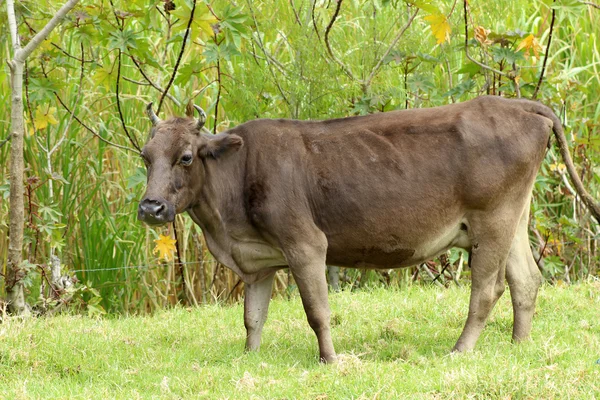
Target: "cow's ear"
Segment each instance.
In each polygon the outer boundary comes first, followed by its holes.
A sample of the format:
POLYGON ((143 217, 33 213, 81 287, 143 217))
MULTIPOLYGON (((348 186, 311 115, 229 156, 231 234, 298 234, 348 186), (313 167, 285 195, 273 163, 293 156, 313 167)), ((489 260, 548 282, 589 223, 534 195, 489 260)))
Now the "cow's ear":
POLYGON ((241 137, 234 134, 221 133, 216 135, 202 135, 203 142, 199 149, 199 155, 204 158, 208 157, 217 158, 222 156, 227 153, 236 151, 243 145, 243 141, 241 137))

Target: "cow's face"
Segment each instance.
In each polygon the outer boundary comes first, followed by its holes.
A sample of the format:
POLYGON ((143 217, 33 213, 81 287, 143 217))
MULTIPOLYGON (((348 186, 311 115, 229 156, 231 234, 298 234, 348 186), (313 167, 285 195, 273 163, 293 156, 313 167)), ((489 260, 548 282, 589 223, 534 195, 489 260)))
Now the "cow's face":
POLYGON ((147 187, 146 192, 138 207, 138 219, 150 225, 161 225, 173 221, 176 214, 183 212, 192 207, 199 201, 201 190, 206 178, 205 161, 209 158, 216 158, 224 155, 227 151, 239 148, 242 144, 242 140, 239 136, 228 134, 213 135, 202 133, 205 117, 204 111, 197 107, 200 114, 200 119, 175 117, 164 121, 159 120, 152 110, 152 103, 149 103, 147 110, 153 125, 149 140, 143 149, 141 154, 147 169, 147 187))

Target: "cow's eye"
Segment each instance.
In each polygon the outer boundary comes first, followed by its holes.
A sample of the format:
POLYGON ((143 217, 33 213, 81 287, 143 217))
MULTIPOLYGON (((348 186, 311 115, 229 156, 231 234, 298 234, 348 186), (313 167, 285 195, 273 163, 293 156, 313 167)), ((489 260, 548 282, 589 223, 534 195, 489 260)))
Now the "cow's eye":
POLYGON ((193 157, 191 154, 186 154, 181 157, 180 164, 186 166, 190 165, 192 163, 193 157))

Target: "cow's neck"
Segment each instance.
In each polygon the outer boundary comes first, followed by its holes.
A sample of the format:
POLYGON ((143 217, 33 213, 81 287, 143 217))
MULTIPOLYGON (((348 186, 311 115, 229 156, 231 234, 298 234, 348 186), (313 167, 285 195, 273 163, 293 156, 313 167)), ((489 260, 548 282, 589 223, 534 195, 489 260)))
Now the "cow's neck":
POLYGON ((241 201, 241 197, 236 196, 235 186, 238 182, 234 179, 241 176, 238 163, 235 157, 228 157, 223 160, 208 159, 204 161, 205 171, 205 179, 198 203, 187 211, 196 224, 200 226, 210 251, 218 260, 232 269, 241 276, 243 274, 233 259, 231 253, 232 238, 231 238, 223 216, 243 210, 243 203, 235 206, 231 203, 237 200, 241 201))

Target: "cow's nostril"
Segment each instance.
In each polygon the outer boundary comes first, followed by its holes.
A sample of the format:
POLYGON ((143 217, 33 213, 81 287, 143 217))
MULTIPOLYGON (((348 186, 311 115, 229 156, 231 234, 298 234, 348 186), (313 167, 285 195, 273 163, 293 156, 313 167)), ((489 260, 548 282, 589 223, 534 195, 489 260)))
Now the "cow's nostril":
POLYGON ((146 198, 141 201, 139 205, 138 218, 139 219, 151 225, 157 225, 172 221, 175 215, 175 208, 168 202, 161 199, 150 199, 146 198))

